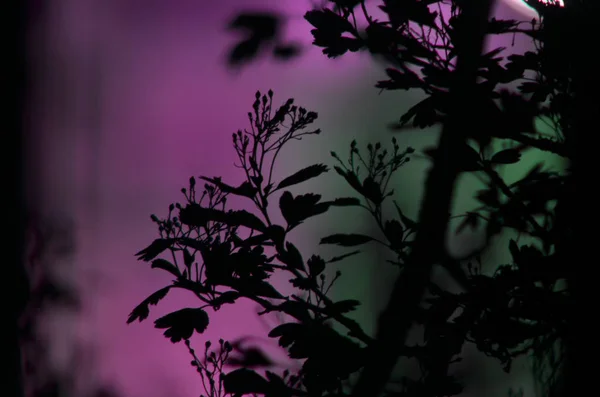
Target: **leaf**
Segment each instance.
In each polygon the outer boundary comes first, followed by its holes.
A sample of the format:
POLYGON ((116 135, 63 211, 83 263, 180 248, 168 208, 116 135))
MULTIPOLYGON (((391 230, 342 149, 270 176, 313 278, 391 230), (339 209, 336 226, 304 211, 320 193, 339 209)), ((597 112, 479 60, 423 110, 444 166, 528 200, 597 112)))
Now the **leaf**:
POLYGON ((279 44, 275 45, 272 52, 274 57, 281 60, 287 61, 301 54, 301 45, 294 43, 288 43, 284 44, 279 44))
POLYGON ((362 194, 362 186, 356 175, 350 171, 347 172, 338 166, 334 166, 334 170, 340 175, 344 177, 349 185, 353 188, 358 192, 362 194))
POLYGON ((480 162, 481 161, 479 153, 475 149, 466 143, 461 145, 457 156, 459 162, 460 170, 464 172, 469 172, 478 171, 482 169, 480 162))
POLYGON ((226 291, 210 302, 213 307, 218 308, 224 304, 234 304, 235 302, 240 296, 239 292, 235 291, 226 291))
POLYGON ((304 271, 304 263, 301 254, 295 245, 288 241, 285 245, 286 245, 286 249, 284 252, 280 252, 277 256, 279 260, 293 269, 300 270, 304 271))
POLYGON ((277 305, 278 309, 295 318, 301 322, 310 322, 312 319, 308 310, 305 302, 293 301, 290 300, 282 303, 283 304, 277 305))
POLYGON ((328 171, 327 166, 322 164, 316 164, 305 168, 297 172, 290 176, 283 179, 277 186, 275 190, 281 189, 287 187, 301 183, 308 180, 316 177, 328 171))
POLYGON ((207 313, 201 308, 185 308, 166 315, 156 320, 155 321, 155 328, 162 329, 166 329, 163 336, 170 338, 171 342, 176 343, 184 339, 189 339, 192 335, 194 330, 199 333, 203 333, 206 329, 209 323, 209 318, 207 313))
POLYGON ((520 151, 516 149, 507 149, 501 151, 497 153, 491 158, 490 162, 496 164, 513 164, 519 162, 521 155, 520 151))
POLYGON ((421 79, 413 72, 408 69, 402 72, 402 71, 392 68, 387 68, 386 71, 391 80, 383 81, 377 81, 376 88, 384 89, 389 90, 395 90, 399 89, 408 90, 408 89, 421 87, 422 83, 421 79))
POLYGON ((265 47, 277 37, 280 29, 280 18, 277 14, 271 13, 242 13, 235 18, 229 25, 229 29, 241 31, 245 32, 245 39, 241 40, 234 48, 229 51, 228 62, 229 66, 237 66, 248 62, 255 58, 260 49, 265 47))
POLYGON ((352 198, 347 197, 343 198, 337 198, 333 201, 331 202, 327 202, 329 203, 333 206, 341 206, 339 207, 348 206, 360 206, 360 200, 357 198, 352 198))
POLYGON ((155 239, 149 246, 142 250, 136 253, 135 256, 138 256, 138 260, 142 260, 148 262, 150 261, 172 246, 176 239, 155 239))
POLYGON ((130 324, 136 320, 141 322, 147 318, 149 314, 149 305, 157 305, 159 301, 165 297, 169 291, 171 287, 167 286, 153 293, 137 306, 133 309, 128 318, 127 324, 130 324))
POLYGON ((416 230, 417 227, 417 223, 406 216, 404 214, 401 210, 397 203, 394 200, 394 205, 402 222, 407 229, 416 230))
POLYGON ((266 228, 265 224, 255 215, 244 210, 232 211, 227 212, 211 208, 203 207, 196 203, 192 203, 181 209, 179 216, 181 223, 188 226, 199 227, 205 227, 209 221, 222 223, 231 226, 244 226, 256 230, 264 232, 266 228))
POLYGON ((332 263, 340 261, 350 256, 356 255, 357 254, 361 252, 360 250, 356 250, 346 254, 338 256, 336 256, 325 262, 328 263, 332 263))
POLYGON ((224 375, 223 382, 225 392, 234 395, 238 395, 258 393, 259 394, 267 392, 269 387, 267 380, 262 377, 255 371, 247 368, 240 368, 224 375))
POLYGON ((313 26, 319 30, 334 35, 341 36, 342 33, 347 32, 352 32, 354 29, 351 23, 346 19, 329 9, 323 9, 321 10, 312 10, 305 13, 304 18, 313 26))
POLYGON ((325 262, 320 256, 316 255, 312 255, 311 258, 308 259, 307 264, 309 271, 309 275, 314 278, 323 272, 325 268, 325 262))
POLYGON ((383 200, 383 195, 381 191, 381 186, 370 176, 365 178, 362 185, 363 191, 364 196, 372 202, 377 206, 381 204, 383 200))
POLYGON ((402 248, 404 231, 402 225, 398 220, 393 219, 385 222, 384 229, 386 237, 391 244, 392 247, 398 249, 402 248))
POLYGON ((435 108, 435 100, 433 96, 430 96, 410 108, 400 119, 400 125, 402 126, 408 123, 412 118, 413 122, 413 126, 423 129, 438 123, 437 114, 435 108))
POLYGON ((177 277, 178 277, 182 276, 179 270, 175 265, 168 261, 163 259, 157 259, 152 262, 151 267, 152 268, 157 268, 162 269, 168 272, 177 277))
POLYGON ((490 18, 492 19, 488 22, 487 31, 488 34, 498 34, 507 33, 509 30, 518 26, 518 22, 515 20, 506 20, 502 19, 498 20, 495 18, 490 18))
POLYGON ((184 263, 188 270, 193 263, 195 258, 194 257, 195 255, 190 254, 189 250, 186 248, 183 249, 184 263))
POLYGON ((249 181, 245 181, 237 187, 230 186, 222 182, 220 177, 210 178, 200 176, 200 178, 213 184, 218 187, 221 191, 245 197, 252 198, 257 194, 257 190, 249 181))
POLYGON ((267 227, 258 217, 251 213, 242 209, 237 211, 230 211, 226 213, 226 216, 223 222, 224 223, 231 226, 245 226, 245 227, 263 232, 266 231, 267 227))
POLYGON ((280 346, 285 348, 295 341, 295 340, 301 333, 303 329, 302 325, 298 323, 284 323, 274 328, 269 332, 268 337, 273 338, 280 337, 279 344, 280 346))
POLYGON ((285 191, 280 198, 279 205, 281 212, 289 227, 295 227, 303 221, 313 216, 326 212, 331 204, 325 203, 319 203, 321 196, 317 194, 305 194, 294 197, 289 191, 285 191))
POLYGON ((359 245, 375 240, 373 238, 368 236, 357 234, 334 234, 329 236, 328 236, 321 239, 320 244, 330 244, 343 246, 347 247, 359 245))
POLYGON ((343 301, 336 302, 330 305, 326 309, 326 311, 329 316, 334 317, 352 311, 356 310, 356 307, 361 303, 356 300, 341 300, 343 301))
POLYGON ((241 295, 248 296, 257 296, 276 299, 285 299, 272 285, 265 281, 259 280, 258 281, 234 279, 227 283, 227 285, 237 290, 241 295))

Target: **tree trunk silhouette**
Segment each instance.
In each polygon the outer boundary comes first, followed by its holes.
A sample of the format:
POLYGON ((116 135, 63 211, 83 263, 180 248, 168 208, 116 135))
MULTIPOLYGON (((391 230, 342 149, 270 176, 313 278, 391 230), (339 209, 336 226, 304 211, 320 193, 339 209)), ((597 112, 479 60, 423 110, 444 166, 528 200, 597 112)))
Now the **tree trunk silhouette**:
POLYGON ((483 126, 484 120, 473 118, 472 109, 475 99, 476 75, 479 57, 482 51, 486 27, 493 0, 478 0, 465 3, 463 14, 464 22, 463 39, 463 47, 458 49, 457 66, 454 83, 450 94, 454 96, 454 108, 448 116, 448 121, 444 124, 435 156, 433 166, 428 175, 419 216, 420 227, 415 238, 413 249, 402 272, 397 279, 386 307, 379 318, 376 340, 373 344, 367 364, 364 368, 353 391, 353 397, 376 397, 380 395, 388 381, 404 346, 408 334, 415 318, 425 290, 430 280, 432 266, 444 260, 446 256, 445 236, 450 212, 455 181, 459 172, 460 149, 469 135, 478 125, 483 126))

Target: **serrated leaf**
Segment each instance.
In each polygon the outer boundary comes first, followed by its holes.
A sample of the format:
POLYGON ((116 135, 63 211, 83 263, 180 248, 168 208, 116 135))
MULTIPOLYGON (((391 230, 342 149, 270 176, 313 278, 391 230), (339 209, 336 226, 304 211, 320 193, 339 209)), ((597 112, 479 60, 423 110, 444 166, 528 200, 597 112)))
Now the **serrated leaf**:
POLYGON ((313 216, 321 214, 327 211, 330 205, 329 203, 319 203, 321 196, 317 194, 305 194, 294 197, 289 191, 285 191, 280 198, 279 205, 281 212, 289 227, 294 227, 301 223, 305 220, 313 216))
POLYGON ((308 259, 307 264, 309 271, 310 276, 314 278, 323 272, 325 268, 325 262, 320 256, 316 255, 312 255, 311 258, 308 259))
POLYGON ((361 245, 374 240, 373 238, 368 236, 357 234, 335 234, 328 236, 321 239, 320 244, 327 244, 338 245, 346 247, 361 245))
POLYGON ((146 298, 146 299, 133 309, 128 318, 127 323, 128 325, 136 320, 140 322, 144 320, 148 317, 149 313, 149 305, 157 305, 159 301, 163 299, 167 294, 171 287, 167 286, 155 292, 146 298))
POLYGON ((343 301, 336 302, 330 305, 326 309, 326 311, 329 316, 333 317, 352 311, 356 310, 356 307, 360 305, 360 302, 356 300, 341 300, 343 301))
POLYGON ((138 260, 142 260, 148 262, 155 258, 163 252, 171 247, 175 241, 175 239, 155 239, 149 246, 142 250, 136 253, 135 256, 138 256, 138 260))
POLYGON ((304 182, 308 180, 316 177, 328 171, 327 165, 321 164, 315 164, 300 170, 290 176, 283 179, 277 186, 275 190, 277 190, 294 185, 304 182))
POLYGON ((166 329, 163 335, 171 340, 171 342, 176 343, 184 339, 189 339, 195 331, 202 334, 206 329, 209 323, 209 318, 207 313, 201 308, 185 308, 166 315, 156 320, 155 321, 155 328, 162 329, 166 329))
POLYGON ((216 186, 222 191, 226 193, 229 193, 245 197, 252 198, 257 194, 257 190, 250 182, 246 181, 242 183, 237 187, 231 186, 222 182, 220 177, 210 178, 201 176, 199 178, 211 183, 216 186))
POLYGON ((179 270, 175 265, 168 261, 164 259, 157 259, 152 262, 151 267, 152 268, 158 268, 166 271, 177 277, 178 277, 182 276, 179 270))

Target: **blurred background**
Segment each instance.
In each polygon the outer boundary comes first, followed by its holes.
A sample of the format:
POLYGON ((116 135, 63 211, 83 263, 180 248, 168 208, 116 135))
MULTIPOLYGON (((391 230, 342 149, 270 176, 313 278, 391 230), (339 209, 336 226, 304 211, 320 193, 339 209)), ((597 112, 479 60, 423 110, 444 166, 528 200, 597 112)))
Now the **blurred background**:
MULTIPOLYGON (((393 135, 386 127, 420 99, 419 93, 379 93, 373 84, 386 78, 383 64, 364 54, 348 54, 339 59, 327 59, 318 48, 311 46, 310 26, 301 16, 314 5, 308 0, 169 0, 65 0, 39 6, 29 33, 30 49, 35 73, 29 111, 28 166, 29 216, 36 221, 45 248, 31 247, 31 258, 48 263, 55 278, 75 289, 81 302, 77 311, 56 306, 41 311, 37 339, 46 346, 53 370, 76 379, 62 394, 84 397, 95 388, 108 385, 122 397, 198 396, 203 390, 184 344, 174 345, 152 326, 153 319, 196 302, 184 293, 173 293, 153 310, 147 322, 125 325, 130 310, 155 290, 171 282, 167 274, 136 260, 134 253, 145 247, 158 235, 149 214, 166 215, 168 204, 182 200, 181 189, 192 175, 220 176, 231 185, 242 182, 242 176, 234 166, 231 133, 246 127, 255 91, 273 89, 278 106, 292 96, 298 105, 320 113, 316 124, 324 133, 290 144, 280 158, 277 174, 280 178, 313 163, 334 164, 328 152, 346 153, 353 138, 361 145, 378 141, 388 145, 393 135), (237 72, 226 67, 227 52, 239 37, 225 28, 234 16, 245 10, 277 11, 287 18, 283 38, 303 45, 303 55, 287 63, 264 57, 237 72)), ((334 299, 353 298, 363 303, 354 316, 368 333, 373 334, 378 313, 386 303, 396 273, 385 262, 387 253, 372 248, 338 266, 344 274, 332 291, 334 299)), ((277 319, 256 317, 256 306, 245 302, 213 314, 206 334, 192 338, 198 349, 208 340, 233 339, 249 335, 283 365, 287 357, 265 336, 277 319)), ((469 381, 464 396, 506 396, 509 388, 523 388, 526 397, 534 394, 527 362, 518 363, 510 375, 503 374, 499 365, 467 348, 463 378, 469 381)), ((292 236, 306 258, 315 252, 327 257, 345 252, 318 246, 319 238, 338 231, 374 233, 374 224, 362 212, 334 210, 324 216, 307 222, 292 236)), ((409 216, 416 218, 428 160, 416 157, 397 173, 395 198, 409 216)), ((331 173, 293 189, 294 193, 317 192, 328 198, 353 194, 337 174, 331 173)), ((419 150, 435 143, 439 128, 395 133, 401 148, 409 145, 419 150)), ((531 20, 536 15, 519 1, 497 0, 495 18, 531 20)), ((471 193, 482 185, 474 178, 462 177, 454 209, 457 214, 475 206, 471 193)), ((450 251, 464 255, 483 242, 483 235, 475 232, 449 236, 450 251)), ((528 38, 511 36, 494 39, 488 47, 506 46, 505 55, 534 48, 528 38)), ((526 167, 540 160, 558 162, 535 152, 516 169, 503 170, 510 180, 528 171, 526 167)), ((502 241, 496 241, 487 255, 499 264, 507 258, 502 241)))

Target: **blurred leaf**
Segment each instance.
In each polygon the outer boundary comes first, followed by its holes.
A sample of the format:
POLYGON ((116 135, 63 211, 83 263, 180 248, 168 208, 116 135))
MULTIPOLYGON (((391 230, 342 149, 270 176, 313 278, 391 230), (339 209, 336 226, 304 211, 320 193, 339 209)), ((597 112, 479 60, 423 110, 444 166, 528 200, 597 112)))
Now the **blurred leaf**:
POLYGON ((301 183, 308 180, 316 177, 328 171, 327 165, 322 164, 316 164, 305 168, 282 180, 277 186, 275 190, 277 190, 294 185, 301 183))
POLYGON ((192 335, 194 330, 199 333, 203 333, 206 329, 209 323, 209 318, 207 313, 201 308, 185 308, 166 315, 156 320, 155 321, 155 328, 162 329, 166 329, 163 336, 170 338, 171 342, 176 343, 184 339, 189 339, 192 335))
POLYGON ((127 323, 128 325, 136 320, 140 322, 144 320, 148 317, 149 313, 149 305, 155 305, 166 296, 169 291, 171 287, 167 286, 153 293, 137 306, 133 309, 128 318, 127 323))
POLYGON ((287 61, 297 57, 301 54, 301 45, 294 43, 288 43, 286 44, 278 44, 274 46, 273 51, 273 56, 277 59, 284 60, 282 61, 287 61))
POLYGON ((229 66, 238 66, 253 60, 259 53, 263 49, 270 45, 278 36, 280 28, 280 16, 274 13, 242 13, 235 18, 229 25, 229 29, 245 32, 244 38, 240 41, 229 51, 228 58, 228 62, 229 66))
POLYGON ((347 247, 359 245, 375 240, 373 238, 368 236, 357 234, 334 234, 329 236, 328 236, 321 239, 320 244, 330 244, 343 246, 347 247))

